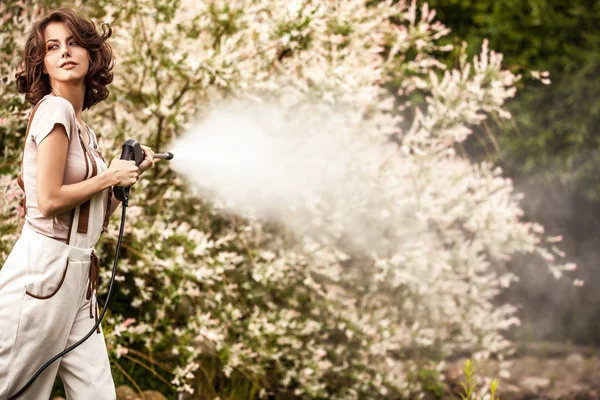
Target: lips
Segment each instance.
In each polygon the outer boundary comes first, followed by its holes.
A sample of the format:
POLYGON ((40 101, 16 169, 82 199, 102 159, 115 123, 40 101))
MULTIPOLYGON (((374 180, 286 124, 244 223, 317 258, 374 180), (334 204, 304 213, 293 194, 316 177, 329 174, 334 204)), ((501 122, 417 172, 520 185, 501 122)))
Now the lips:
POLYGON ((60 65, 62 66, 59 67, 63 68, 71 66, 75 66, 78 65, 78 64, 72 61, 67 61, 60 65))

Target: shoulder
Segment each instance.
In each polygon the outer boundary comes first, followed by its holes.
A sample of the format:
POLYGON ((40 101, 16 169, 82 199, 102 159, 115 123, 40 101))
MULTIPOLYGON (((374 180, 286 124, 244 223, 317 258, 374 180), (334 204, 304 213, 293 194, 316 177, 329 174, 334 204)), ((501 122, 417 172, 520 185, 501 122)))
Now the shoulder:
POLYGON ((47 96, 39 101, 38 111, 44 110, 45 111, 51 110, 60 111, 71 114, 75 114, 74 108, 70 102, 64 98, 56 96, 47 96))
POLYGON ((32 125, 44 124, 47 123, 61 123, 68 128, 72 125, 76 117, 74 109, 71 103, 66 99, 61 97, 48 95, 41 100, 38 104, 32 119, 32 125))
POLYGON ((31 121, 31 136, 35 139, 38 144, 51 132, 55 124, 60 124, 64 126, 67 136, 71 137, 72 130, 76 129, 76 117, 74 109, 71 103, 67 100, 61 97, 53 96, 49 95, 40 100, 31 121))

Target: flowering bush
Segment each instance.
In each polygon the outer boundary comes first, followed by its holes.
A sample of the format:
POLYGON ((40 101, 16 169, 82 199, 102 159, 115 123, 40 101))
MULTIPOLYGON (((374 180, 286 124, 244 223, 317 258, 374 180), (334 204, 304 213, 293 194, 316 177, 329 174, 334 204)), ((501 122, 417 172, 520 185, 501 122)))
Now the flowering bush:
MULTIPOLYGON (((518 253, 539 254, 556 275, 574 266, 555 261, 563 256, 538 224, 521 222, 520 197, 498 168, 488 163, 473 164, 457 155, 454 147, 491 114, 503 119, 511 118, 504 105, 519 77, 501 68, 502 56, 483 46, 480 55, 469 61, 463 52, 455 70, 447 70, 435 56, 451 49, 436 44, 448 31, 427 7, 401 1, 184 0, 139 0, 116 5, 104 0, 86 8, 80 2, 68 3, 88 12, 97 22, 110 21, 115 32, 111 42, 117 61, 110 99, 91 110, 85 119, 101 135, 100 146, 115 157, 124 138, 133 137, 159 151, 191 127, 194 117, 206 115, 219 101, 233 98, 275 103, 285 110, 315 102, 347 123, 347 133, 366 147, 378 149, 352 165, 370 195, 349 198, 342 214, 308 196, 298 203, 311 215, 305 236, 293 235, 279 222, 233 213, 216 199, 198 198, 195 188, 163 164, 133 188, 117 280, 119 288, 104 326, 116 375, 198 396, 242 398, 280 393, 312 398, 400 398, 422 390, 413 372, 422 365, 462 350, 480 357, 511 351, 501 331, 517 323, 512 304, 494 306, 493 298, 513 281, 511 257, 518 253)), ((16 178, 28 107, 14 89, 15 58, 3 56, 0 66, 0 114, 3 149, 2 251, 5 256, 16 240, 22 212, 16 178)), ((39 17, 42 8, 14 1, 2 3, 4 55, 18 49, 31 22, 39 17)), ((111 265, 118 231, 116 216, 100 244, 103 265, 111 265)), ((298 111, 310 132, 323 119, 298 111)), ((106 267, 102 275, 105 289, 111 272, 106 267)))

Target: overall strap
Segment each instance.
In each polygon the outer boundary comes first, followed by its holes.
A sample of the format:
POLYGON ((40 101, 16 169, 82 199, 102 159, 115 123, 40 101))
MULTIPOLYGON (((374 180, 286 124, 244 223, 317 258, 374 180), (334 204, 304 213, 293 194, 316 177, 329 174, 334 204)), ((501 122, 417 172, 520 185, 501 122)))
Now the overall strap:
MULTIPOLYGON (((79 131, 78 130, 78 135, 80 143, 86 159, 86 179, 90 179, 98 174, 98 171, 96 161, 92 152, 84 142, 79 131), (89 171, 87 165, 88 161, 92 166, 92 171, 90 176, 89 171)), ((91 202, 90 198, 80 205, 80 212, 77 227, 77 232, 79 233, 86 234, 88 231, 90 210, 91 202)), ((88 132, 88 137, 91 138, 89 131, 88 132)))
MULTIPOLYGON (((80 143, 86 157, 92 166, 92 172, 90 178, 96 176, 98 172, 96 161, 94 155, 97 156, 106 164, 106 162, 101 152, 94 149, 87 145, 79 134, 80 143)), ((89 199, 81 205, 77 230, 78 233, 87 233, 88 228, 91 199, 89 199)), ((112 193, 112 187, 109 187, 107 193, 107 202, 104 217, 102 233, 107 232, 109 223, 112 193)), ((88 137, 92 140, 92 135, 86 124, 85 128, 88 133, 88 137)), ((88 176, 89 172, 86 165, 86 177, 88 176)))

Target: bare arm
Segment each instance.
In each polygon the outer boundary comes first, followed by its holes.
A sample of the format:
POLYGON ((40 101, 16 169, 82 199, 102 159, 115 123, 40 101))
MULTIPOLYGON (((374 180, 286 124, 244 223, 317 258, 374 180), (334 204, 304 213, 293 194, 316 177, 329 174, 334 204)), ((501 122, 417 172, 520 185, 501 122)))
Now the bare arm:
POLYGON ((74 184, 64 185, 63 180, 68 148, 68 138, 63 125, 55 124, 51 132, 38 146, 37 163, 37 199, 40 212, 46 217, 50 217, 77 207, 95 194, 110 186, 121 184, 128 186, 137 181, 137 169, 134 162, 119 160, 121 164, 114 168, 112 164, 108 170, 92 178, 74 184))

